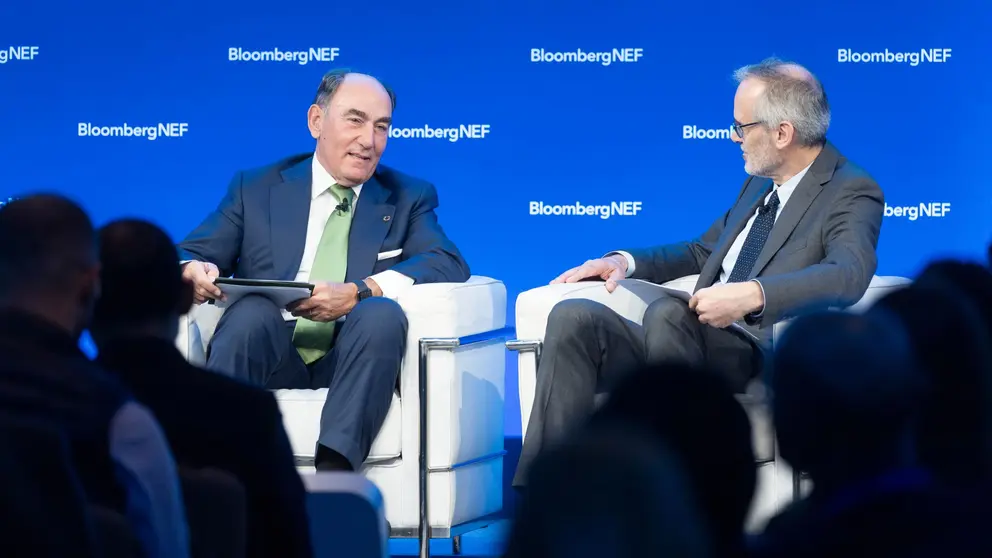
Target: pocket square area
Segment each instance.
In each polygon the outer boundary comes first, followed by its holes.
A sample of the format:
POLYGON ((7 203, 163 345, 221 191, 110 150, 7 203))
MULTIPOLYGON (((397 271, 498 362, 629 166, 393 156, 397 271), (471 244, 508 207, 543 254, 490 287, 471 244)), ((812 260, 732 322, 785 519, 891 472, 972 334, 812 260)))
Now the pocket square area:
POLYGON ((377 261, 381 261, 387 259, 399 256, 404 250, 400 249, 393 250, 379 253, 378 252, 377 261))

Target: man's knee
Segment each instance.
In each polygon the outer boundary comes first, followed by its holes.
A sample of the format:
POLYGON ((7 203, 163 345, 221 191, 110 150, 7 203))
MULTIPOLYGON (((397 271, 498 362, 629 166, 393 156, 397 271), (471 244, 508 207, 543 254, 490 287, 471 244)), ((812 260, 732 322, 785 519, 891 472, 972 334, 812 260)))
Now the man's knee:
POLYGON ((372 333, 371 338, 380 340, 384 342, 392 342, 405 340, 408 328, 408 321, 400 305, 391 299, 380 297, 373 297, 360 302, 346 318, 346 322, 350 322, 351 328, 372 333))
POLYGON ((282 323, 281 309, 270 299, 259 295, 250 295, 242 298, 233 303, 224 313, 217 327, 237 324, 239 330, 248 330, 271 323, 282 323))
POLYGON ((664 296, 650 303, 645 312, 642 323, 649 338, 657 333, 663 333, 671 331, 672 327, 680 324, 689 317, 690 311, 686 303, 676 298, 668 296, 664 296))
POLYGON ((577 335, 593 328, 604 316, 612 311, 603 304, 586 299, 567 299, 559 302, 553 307, 548 317, 547 328, 545 337, 564 336, 570 336, 577 335))

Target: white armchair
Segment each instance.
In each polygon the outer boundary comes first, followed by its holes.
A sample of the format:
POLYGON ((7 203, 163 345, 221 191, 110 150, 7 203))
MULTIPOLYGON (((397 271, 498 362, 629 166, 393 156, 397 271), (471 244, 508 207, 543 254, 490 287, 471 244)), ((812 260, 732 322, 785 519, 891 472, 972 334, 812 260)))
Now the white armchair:
MULTIPOLYGON (((612 294, 607 292, 602 281, 594 281, 543 286, 521 293, 516 300, 516 339, 507 342, 507 348, 518 352, 518 381, 521 416, 522 437, 525 438, 536 390, 536 374, 549 314, 554 306, 562 300, 580 298, 600 302, 631 321, 640 324, 649 304, 663 295, 662 289, 650 283, 627 279, 619 282, 619 286, 612 294)), ((789 487, 788 479, 791 472, 778 459, 770 417, 764 402, 762 385, 754 382, 748 393, 740 398, 752 421, 756 459, 760 465, 767 465, 761 479, 752 516, 752 525, 766 518, 786 500, 788 491, 779 490, 780 479, 785 478, 784 487, 789 487)), ((883 277, 875 276, 863 298, 848 310, 861 311, 892 290, 908 284, 910 280, 899 277, 883 277)), ((693 275, 667 282, 662 286, 692 293, 699 275, 693 275)), ((780 335, 787 322, 774 325, 773 340, 780 335)), ((793 498, 799 487, 793 486, 793 498)))
MULTIPOLYGON (((397 299, 408 320, 408 340, 400 375, 400 385, 362 471, 381 490, 393 538, 420 538, 421 554, 428 553, 428 538, 454 538, 457 545, 460 526, 502 510, 502 463, 504 452, 504 396, 506 317, 506 288, 500 281, 475 275, 466 282, 414 285, 397 299)), ((297 459, 312 460, 318 435, 321 410, 327 390, 292 389, 274 391, 297 459)), ((181 319, 177 345, 189 361, 203 365, 208 344, 224 310, 211 305, 199 305, 181 319)))

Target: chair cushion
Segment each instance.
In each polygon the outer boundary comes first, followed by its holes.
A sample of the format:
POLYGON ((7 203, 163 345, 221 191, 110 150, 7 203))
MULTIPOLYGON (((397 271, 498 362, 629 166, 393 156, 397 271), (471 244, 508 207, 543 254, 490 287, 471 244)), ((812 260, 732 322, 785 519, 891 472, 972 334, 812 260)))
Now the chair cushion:
MULTIPOLYGON (((319 434, 321 413, 329 389, 283 389, 274 391, 275 396, 283 417, 283 422, 295 456, 313 459, 319 434)), ((382 428, 374 441, 366 463, 397 458, 401 456, 401 400, 398 393, 394 392, 393 398, 382 428)))

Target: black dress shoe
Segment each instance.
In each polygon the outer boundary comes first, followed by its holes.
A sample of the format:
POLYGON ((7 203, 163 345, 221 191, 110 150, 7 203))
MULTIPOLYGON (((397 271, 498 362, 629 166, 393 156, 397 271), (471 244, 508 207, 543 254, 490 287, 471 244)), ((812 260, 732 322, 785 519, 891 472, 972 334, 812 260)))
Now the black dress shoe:
POLYGON ((353 471, 351 464, 343 455, 323 445, 318 445, 315 457, 315 469, 318 471, 353 471))

